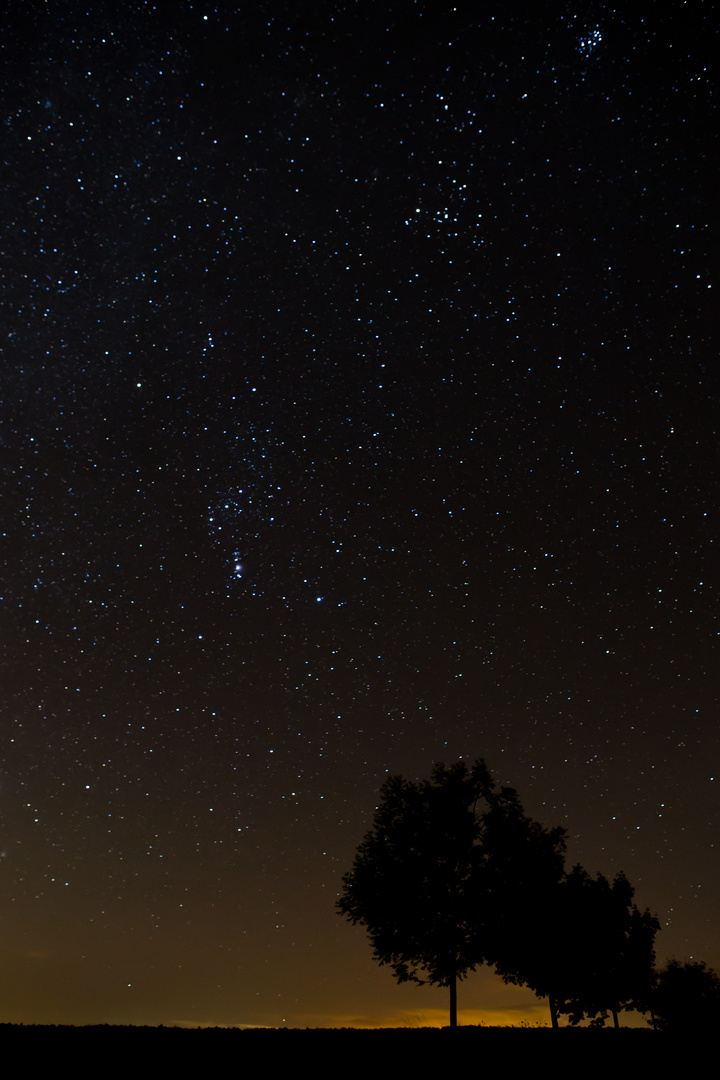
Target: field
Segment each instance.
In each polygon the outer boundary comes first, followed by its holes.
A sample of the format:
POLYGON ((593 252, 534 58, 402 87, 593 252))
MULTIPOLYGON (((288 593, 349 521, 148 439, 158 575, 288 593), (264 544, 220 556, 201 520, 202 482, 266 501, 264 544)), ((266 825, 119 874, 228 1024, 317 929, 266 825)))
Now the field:
MULTIPOLYGON (((201 1029, 106 1026, 71 1027, 0 1025, 0 1037, 5 1050, 15 1050, 25 1063, 49 1067, 71 1061, 75 1072, 107 1076, 155 1067, 185 1073, 200 1071, 204 1074, 267 1067, 294 1070, 303 1065, 323 1074, 331 1071, 357 1075, 382 1070, 383 1076, 416 1068, 421 1076, 437 1070, 472 1068, 531 1073, 543 1066, 565 1074, 581 1070, 584 1076, 599 1076, 609 1069, 621 1076, 637 1075, 646 1069, 679 1067, 687 1054, 687 1042, 646 1029, 613 1030, 461 1027, 455 1030, 431 1028, 366 1029, 201 1029)), ((698 1037, 693 1034, 693 1059, 698 1050, 698 1037)))

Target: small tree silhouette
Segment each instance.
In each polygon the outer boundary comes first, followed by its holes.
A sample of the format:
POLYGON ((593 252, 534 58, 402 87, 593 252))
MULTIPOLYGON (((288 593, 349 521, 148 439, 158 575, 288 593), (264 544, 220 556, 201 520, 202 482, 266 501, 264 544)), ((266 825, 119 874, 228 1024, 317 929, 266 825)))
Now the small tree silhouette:
POLYGON ((661 1030, 681 1032, 714 1032, 720 1024, 720 979, 714 970, 706 966, 704 962, 689 962, 681 963, 672 959, 665 969, 657 974, 651 1000, 654 1027, 661 1030))

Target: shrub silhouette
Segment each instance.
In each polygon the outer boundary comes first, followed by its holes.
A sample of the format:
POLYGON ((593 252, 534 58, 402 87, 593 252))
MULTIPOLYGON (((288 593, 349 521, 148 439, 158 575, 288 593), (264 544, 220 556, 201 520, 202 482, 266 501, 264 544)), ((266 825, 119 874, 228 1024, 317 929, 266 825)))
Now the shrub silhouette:
POLYGON ((720 979, 713 969, 706 966, 704 962, 679 962, 672 959, 665 969, 657 974, 655 986, 651 998, 653 1025, 656 1029, 676 1032, 715 1031, 720 1023, 720 979))

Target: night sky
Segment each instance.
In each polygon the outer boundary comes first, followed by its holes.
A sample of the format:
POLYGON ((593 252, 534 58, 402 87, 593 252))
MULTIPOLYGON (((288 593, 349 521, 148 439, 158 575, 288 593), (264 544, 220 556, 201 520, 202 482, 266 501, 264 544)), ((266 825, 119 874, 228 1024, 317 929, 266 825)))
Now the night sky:
MULTIPOLYGON (((717 126, 710 75, 716 44, 712 3, 394 2, 382 0, 159 4, 28 0, 6 6, 1 39, 3 615, 0 913, 1 1021, 74 1023, 325 1025, 446 1022, 447 991, 402 985, 374 963, 364 932, 337 916, 334 906, 387 774, 427 778, 434 762, 485 757, 497 780, 517 787, 528 813, 569 830, 568 864, 631 878, 639 905, 659 914, 658 960, 695 958, 720 966, 718 562, 718 362, 712 345, 711 226, 717 200, 717 126)), ((550 1021, 546 1004, 481 970, 459 988, 460 1022, 550 1021)))

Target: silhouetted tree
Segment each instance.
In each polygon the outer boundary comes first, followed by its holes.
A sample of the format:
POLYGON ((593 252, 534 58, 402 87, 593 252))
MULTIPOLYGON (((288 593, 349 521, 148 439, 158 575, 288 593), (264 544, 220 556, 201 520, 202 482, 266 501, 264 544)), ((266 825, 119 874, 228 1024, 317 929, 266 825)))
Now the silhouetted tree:
POLYGON ((618 1011, 630 1009, 647 1010, 652 981, 655 935, 660 928, 657 919, 647 911, 641 913, 633 903, 634 889, 623 874, 618 874, 612 883, 600 873, 593 878, 579 865, 562 879, 545 890, 534 913, 535 921, 540 917, 546 928, 545 936, 526 932, 522 950, 502 955, 497 965, 499 973, 508 981, 522 983, 549 999, 553 1026, 558 1027, 558 1013, 566 1013, 573 1025, 587 1018, 599 1025, 612 1013, 615 1026, 619 1026, 618 1011))
POLYGON ((511 901, 516 918, 523 918, 522 903, 532 903, 532 890, 540 879, 557 879, 563 871, 564 831, 558 828, 551 833, 525 816, 514 789, 497 789, 482 759, 469 768, 465 763, 435 766, 431 780, 415 783, 394 776, 384 784, 372 827, 360 845, 351 871, 343 877, 344 888, 337 909, 352 922, 366 927, 377 961, 391 966, 398 981, 426 982, 450 988, 450 1025, 457 1026, 457 981, 485 961, 494 962, 519 927, 510 927, 506 914, 511 901))
MULTIPOLYGON (((615 996, 617 1009, 638 1011, 644 1014, 651 1008, 651 995, 654 983, 655 943, 656 934, 661 930, 661 925, 657 917, 647 909, 640 911, 633 902, 629 907, 625 925, 624 940, 622 944, 621 963, 615 996)), ((619 1026, 614 1012, 615 1026, 619 1026)))
POLYGON ((553 975, 561 921, 559 913, 564 877, 565 830, 561 828, 549 830, 524 815, 515 792, 504 790, 486 815, 485 843, 487 860, 484 884, 486 889, 478 916, 486 946, 486 958, 505 981, 527 985, 539 995, 548 996, 553 1026, 557 1027, 557 988, 553 975))
POLYGON ((679 962, 671 959, 664 971, 658 973, 650 1000, 653 1027, 660 1030, 683 1032, 716 1032, 720 1026, 720 979, 714 970, 701 962, 679 962))
POLYGON ((653 978, 654 940, 661 924, 648 910, 641 912, 633 902, 634 889, 624 874, 618 874, 612 883, 600 873, 593 877, 577 865, 566 881, 569 902, 566 906, 567 924, 572 933, 565 938, 565 957, 561 961, 567 981, 561 1010, 568 1013, 573 1024, 585 1018, 593 1018, 595 1023, 603 1023, 611 1013, 615 1027, 619 1027, 618 1012, 633 1009, 646 1012, 653 978))

